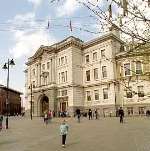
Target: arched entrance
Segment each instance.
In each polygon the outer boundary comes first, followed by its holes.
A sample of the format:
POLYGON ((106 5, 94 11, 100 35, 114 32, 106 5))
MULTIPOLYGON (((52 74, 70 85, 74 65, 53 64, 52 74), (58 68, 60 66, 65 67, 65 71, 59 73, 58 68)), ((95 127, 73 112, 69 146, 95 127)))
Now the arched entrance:
POLYGON ((49 109, 49 100, 47 96, 45 95, 43 95, 40 100, 40 115, 43 116, 45 111, 48 111, 49 109))

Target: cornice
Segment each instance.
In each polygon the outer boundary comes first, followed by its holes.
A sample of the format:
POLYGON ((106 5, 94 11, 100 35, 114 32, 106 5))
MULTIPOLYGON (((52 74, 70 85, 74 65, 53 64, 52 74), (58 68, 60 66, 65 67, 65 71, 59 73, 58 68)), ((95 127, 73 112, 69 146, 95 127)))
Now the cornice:
POLYGON ((58 45, 56 50, 55 53, 57 53, 72 46, 78 48, 82 50, 83 46, 84 45, 76 41, 68 41, 70 42, 66 42, 61 45, 58 45))
POLYGON ((121 54, 117 54, 115 57, 116 61, 117 60, 124 58, 134 57, 139 56, 150 56, 150 50, 149 52, 143 51, 141 52, 133 52, 131 53, 125 52, 121 54))
POLYGON ((112 38, 120 42, 121 43, 125 43, 113 34, 111 33, 108 34, 103 36, 102 36, 98 38, 97 38, 85 43, 83 43, 83 41, 78 38, 71 36, 61 41, 50 46, 41 46, 32 57, 29 58, 27 63, 26 64, 26 65, 30 65, 34 63, 41 57, 44 52, 46 52, 49 54, 55 53, 54 54, 59 52, 70 47, 74 47, 78 48, 82 50, 88 48, 88 47, 92 47, 93 45, 97 45, 99 43, 108 39, 111 39, 112 38))
POLYGON ((86 88, 96 86, 106 85, 110 84, 115 83, 115 80, 111 80, 102 82, 99 83, 89 84, 83 87, 86 88))
POLYGON ((82 49, 83 45, 83 41, 82 41, 79 39, 72 36, 69 37, 60 42, 54 44, 50 46, 41 46, 32 57, 29 58, 27 63, 26 64, 26 65, 30 65, 32 64, 41 57, 44 52, 47 52, 49 54, 55 53, 54 54, 59 52, 72 46, 77 48, 82 49))
POLYGON ((124 44, 124 42, 119 38, 113 34, 111 33, 104 35, 100 37, 94 39, 85 43, 84 42, 84 47, 82 48, 86 49, 93 46, 98 44, 109 39, 113 39, 112 38, 116 40, 122 44, 124 44))

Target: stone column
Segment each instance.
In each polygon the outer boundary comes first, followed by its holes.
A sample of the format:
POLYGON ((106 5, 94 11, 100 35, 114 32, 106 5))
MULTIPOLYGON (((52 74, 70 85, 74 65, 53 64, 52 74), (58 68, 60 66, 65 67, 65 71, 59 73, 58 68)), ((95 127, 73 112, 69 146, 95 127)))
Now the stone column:
POLYGON ((55 71, 55 57, 54 57, 51 59, 52 63, 52 82, 55 83, 56 81, 56 79, 55 74, 56 76, 55 71))
POLYGON ((51 61, 49 61, 49 71, 48 69, 49 75, 48 74, 49 79, 49 85, 51 82, 51 61))
POLYGON ((53 82, 53 61, 51 57, 50 62, 50 75, 51 79, 50 77, 51 80, 49 81, 53 82))
POLYGON ((41 63, 39 63, 38 66, 38 85, 41 86, 41 63))
POLYGON ((36 86, 39 87, 39 80, 38 73, 39 75, 38 67, 38 63, 36 66, 36 86))

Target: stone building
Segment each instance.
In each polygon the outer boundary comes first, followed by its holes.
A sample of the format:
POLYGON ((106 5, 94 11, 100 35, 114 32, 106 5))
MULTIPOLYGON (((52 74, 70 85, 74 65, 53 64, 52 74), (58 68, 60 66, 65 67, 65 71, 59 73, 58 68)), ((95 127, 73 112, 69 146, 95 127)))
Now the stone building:
POLYGON ((147 46, 143 46, 141 45, 136 51, 132 45, 130 47, 131 50, 121 52, 117 54, 116 55, 117 71, 118 75, 117 76, 117 80, 119 81, 119 85, 118 86, 119 92, 118 96, 120 97, 120 106, 123 106, 125 111, 126 115, 145 115, 146 111, 150 109, 150 46, 146 45, 147 46))
MULTIPOLYGON (((124 43, 119 37, 119 35, 113 32, 107 34, 100 37, 87 42, 84 42, 81 40, 72 36, 69 37, 58 43, 54 44, 50 46, 41 46, 33 56, 29 58, 26 64, 27 68, 25 72, 26 76, 26 93, 27 105, 29 109, 31 105, 31 96, 32 98, 33 115, 38 116, 43 115, 44 111, 50 109, 56 112, 61 111, 67 111, 71 114, 73 114, 77 107, 81 109, 81 110, 85 111, 90 108, 94 110, 94 109, 98 109, 100 114, 106 116, 111 114, 115 115, 119 107, 122 106, 126 107, 128 113, 132 105, 134 106, 134 104, 127 105, 131 101, 127 101, 124 96, 126 86, 127 85, 123 86, 122 82, 125 76, 119 72, 127 72, 123 67, 122 71, 120 68, 125 65, 124 61, 129 59, 126 51, 122 50, 124 43)), ((150 102, 150 98, 147 98, 146 102, 150 102)), ((147 81, 143 80, 148 85, 147 81)), ((138 88, 142 90, 142 87, 138 88)), ((140 103, 144 103, 141 100, 140 103)))
POLYGON ((0 114, 6 115, 5 114, 7 113, 6 106, 7 90, 8 92, 8 114, 11 115, 16 115, 17 113, 20 114, 21 112, 21 98, 20 96, 22 93, 15 90, 9 88, 8 90, 7 87, 6 87, 2 85, 0 85, 0 114))

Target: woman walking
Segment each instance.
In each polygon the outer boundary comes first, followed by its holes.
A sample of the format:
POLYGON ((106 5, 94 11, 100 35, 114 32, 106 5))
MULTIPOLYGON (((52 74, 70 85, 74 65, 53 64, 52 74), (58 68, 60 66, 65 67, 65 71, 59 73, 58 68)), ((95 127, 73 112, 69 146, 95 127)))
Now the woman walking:
POLYGON ((69 127, 65 120, 63 120, 62 124, 60 126, 60 134, 62 138, 62 147, 65 147, 66 143, 66 137, 68 133, 69 127))

